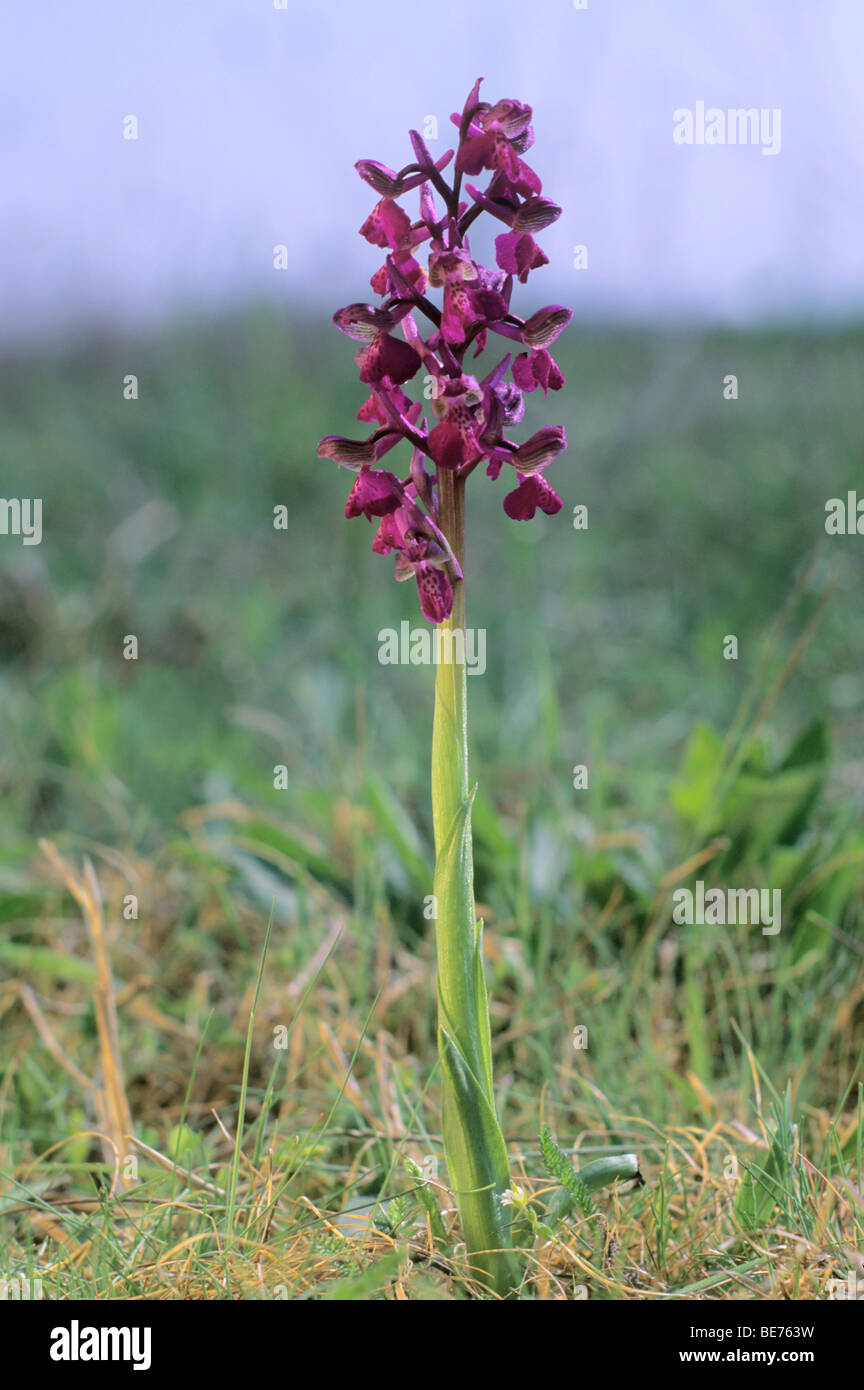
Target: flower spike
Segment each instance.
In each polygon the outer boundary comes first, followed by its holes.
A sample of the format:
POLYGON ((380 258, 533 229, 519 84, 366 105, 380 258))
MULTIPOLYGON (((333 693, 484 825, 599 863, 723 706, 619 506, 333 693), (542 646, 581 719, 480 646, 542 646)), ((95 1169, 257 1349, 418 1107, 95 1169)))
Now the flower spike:
POLYGON ((355 362, 368 393, 357 418, 380 426, 366 441, 327 435, 319 445, 319 454, 355 471, 357 475, 346 505, 346 516, 380 521, 373 548, 378 553, 396 552, 396 579, 416 578, 423 615, 433 624, 449 619, 462 569, 441 528, 442 485, 446 477, 459 486, 482 461, 493 480, 506 464, 516 469, 520 484, 504 498, 504 510, 511 519, 528 520, 539 510, 553 515, 563 504, 542 475, 548 464, 566 447, 565 431, 560 426, 545 426, 521 444, 509 436, 524 414, 524 394, 561 390, 565 378, 548 350, 570 321, 572 311, 560 305, 545 305, 523 320, 510 311, 513 283, 524 285, 548 260, 535 238, 561 215, 561 207, 543 194, 541 180, 523 158, 534 144, 532 107, 515 99, 482 100, 479 78, 453 120, 459 144, 435 161, 420 133, 410 131, 412 160, 399 171, 367 158, 354 166, 378 199, 359 231, 363 238, 386 253, 385 263, 370 280, 381 304, 353 303, 333 314, 336 327, 359 344, 355 362), (474 257, 468 239, 468 228, 485 213, 498 222, 494 266, 483 265, 474 257), (479 384, 462 363, 484 354, 490 331, 511 340, 514 349, 479 384), (410 471, 403 480, 375 464, 402 440, 410 446, 410 471), (419 201, 409 210, 399 201, 414 191, 419 201), (490 175, 484 188, 474 181, 485 171, 490 175), (412 382, 423 383, 412 397, 412 382), (460 182, 467 174, 463 201, 460 182))

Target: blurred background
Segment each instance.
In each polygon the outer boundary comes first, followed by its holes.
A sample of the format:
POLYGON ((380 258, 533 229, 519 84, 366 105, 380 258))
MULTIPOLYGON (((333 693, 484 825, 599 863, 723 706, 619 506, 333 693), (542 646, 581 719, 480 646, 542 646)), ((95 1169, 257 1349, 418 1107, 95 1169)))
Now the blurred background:
POLYGON ((845 319, 861 311, 864 256, 860 237, 864 100, 857 63, 864 18, 854 0, 701 0, 605 1, 539 0, 528 14, 510 0, 441 0, 427 13, 382 0, 365 7, 298 0, 150 0, 145 12, 101 0, 71 6, 50 0, 36 9, 8 10, 0 21, 5 63, 0 164, 4 193, 0 222, 4 300, 1 333, 14 339, 99 323, 112 331, 257 298, 285 310, 350 302, 373 269, 370 247, 350 233, 365 217, 368 199, 352 165, 360 156, 402 166, 407 128, 424 129, 435 154, 448 149, 451 113, 481 74, 489 100, 510 92, 535 105, 538 168, 565 214, 546 235, 545 293, 573 298, 581 315, 597 318, 755 322, 768 316, 799 320, 845 319), (781 111, 775 154, 756 146, 680 146, 672 140, 674 110, 706 106, 781 111), (589 271, 574 275, 572 246, 587 245, 589 271), (288 269, 273 273, 273 245, 289 246, 288 269), (129 116, 137 119, 137 138, 123 138, 129 116))
MULTIPOLYGON (((208 1008, 222 1049, 205 1054, 189 1122, 233 1100, 248 988, 274 899, 273 987, 264 1022, 284 1017, 284 980, 297 980, 336 924, 344 932, 319 1009, 334 1029, 366 1015, 377 983, 401 979, 377 1019, 407 1068, 434 1057, 433 953, 421 905, 431 879, 428 761, 433 686, 428 669, 378 665, 378 630, 420 620, 413 585, 396 585, 365 520, 343 520, 349 475, 314 455, 321 434, 350 434, 365 393, 331 312, 365 297, 381 254, 356 234, 373 201, 352 167, 363 156, 397 168, 409 160, 408 128, 426 129, 436 155, 451 146, 450 116, 482 73, 486 99, 512 96, 535 106, 533 165, 564 215, 540 238, 551 263, 513 293, 516 313, 554 301, 574 306, 574 322, 555 349, 568 386, 529 407, 527 424, 564 423, 571 446, 549 473, 564 512, 514 524, 502 512, 503 487, 475 474, 469 494, 469 623, 487 629, 487 673, 470 684, 479 894, 487 920, 495 1027, 509 1113, 536 1117, 536 1090, 553 1075, 552 1107, 564 1131, 612 1132, 598 1094, 658 1125, 733 1111, 745 1118, 753 1073, 731 1025, 736 1019, 775 1079, 812 1107, 835 1107, 851 1083, 862 1016, 862 539, 825 536, 825 502, 861 485, 864 99, 859 70, 864 14, 854 0, 673 0, 403 5, 322 6, 301 0, 154 0, 141 7, 47 2, 4 12, 0 237, 0 457, 3 496, 43 498, 43 544, 0 535, 0 966, 57 1002, 57 1033, 77 1056, 95 1045, 77 960, 87 938, 37 849, 46 835, 74 858, 92 854, 107 898, 115 972, 128 986, 129 1095, 143 1135, 156 1144, 177 1120, 208 1008), (669 929, 670 889, 697 873, 724 885, 781 887, 785 922, 778 939, 748 928, 669 929), (676 145, 672 112, 704 105, 781 110, 781 147, 676 145), (574 1066, 570 1031, 580 1021, 597 1028, 598 1045, 574 1066), (140 924, 119 915, 126 893, 141 895, 140 924), (589 789, 573 791, 573 765, 589 766, 589 789), (588 530, 571 528, 575 505, 588 506, 588 530), (738 661, 722 659, 726 634, 739 638, 738 661), (273 507, 286 505, 288 530, 273 530, 273 507), (139 660, 123 659, 126 635, 138 636, 139 660), (275 766, 288 768, 288 790, 274 789, 275 766)), ((87 1116, 44 1055, 27 1056, 33 1019, 18 1008, 11 1025, 16 1132, 31 1155, 87 1116)), ((326 1051, 293 1093, 314 1106, 329 1077, 326 1051)))

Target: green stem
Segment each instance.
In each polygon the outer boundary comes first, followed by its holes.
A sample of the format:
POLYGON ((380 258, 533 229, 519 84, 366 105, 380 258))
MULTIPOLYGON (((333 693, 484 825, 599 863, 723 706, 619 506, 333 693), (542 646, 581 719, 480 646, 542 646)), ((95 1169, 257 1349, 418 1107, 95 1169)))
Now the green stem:
MULTIPOLYGON (((519 1283, 520 1271, 509 1230, 510 1211, 499 1200, 510 1184, 509 1161, 494 1104, 489 1019, 483 963, 481 926, 476 917, 473 889, 473 862, 470 815, 473 791, 469 791, 468 764, 466 667, 464 657, 465 585, 456 581, 452 615, 438 630, 442 635, 436 677, 432 761, 432 795, 436 860, 434 885, 438 966, 439 1026, 438 1035, 442 1077, 442 1119, 445 1150, 467 1248, 475 1272, 503 1297, 519 1283)), ((464 569, 464 479, 439 468, 439 524, 464 569)))

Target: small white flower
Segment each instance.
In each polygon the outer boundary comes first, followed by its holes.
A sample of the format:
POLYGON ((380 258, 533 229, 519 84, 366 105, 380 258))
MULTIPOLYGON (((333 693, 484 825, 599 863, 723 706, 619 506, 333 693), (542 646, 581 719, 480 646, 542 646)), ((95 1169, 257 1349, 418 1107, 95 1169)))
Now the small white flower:
POLYGON ((505 1190, 500 1199, 502 1206, 520 1208, 524 1206, 527 1200, 528 1195, 526 1191, 514 1183, 512 1188, 505 1190))

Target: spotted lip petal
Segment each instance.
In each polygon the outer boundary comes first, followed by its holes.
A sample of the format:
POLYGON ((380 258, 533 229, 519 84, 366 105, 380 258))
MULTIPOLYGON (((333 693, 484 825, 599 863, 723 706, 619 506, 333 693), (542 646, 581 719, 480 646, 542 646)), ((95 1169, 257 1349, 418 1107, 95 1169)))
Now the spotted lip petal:
POLYGON ((419 564, 416 569, 416 578, 422 614, 427 620, 435 624, 445 621, 450 616, 453 606, 453 592, 448 576, 443 570, 427 564, 419 564))
POLYGON ((448 470, 456 470, 477 457, 480 447, 475 438, 452 421, 442 421, 429 434, 429 453, 438 467, 448 470))

